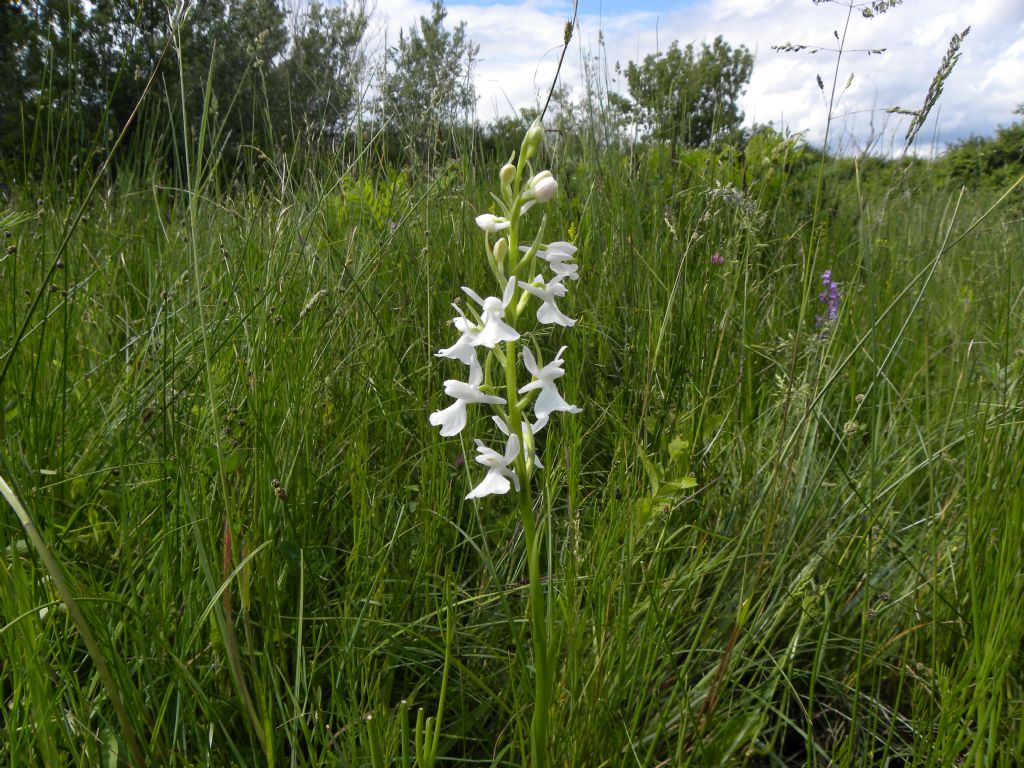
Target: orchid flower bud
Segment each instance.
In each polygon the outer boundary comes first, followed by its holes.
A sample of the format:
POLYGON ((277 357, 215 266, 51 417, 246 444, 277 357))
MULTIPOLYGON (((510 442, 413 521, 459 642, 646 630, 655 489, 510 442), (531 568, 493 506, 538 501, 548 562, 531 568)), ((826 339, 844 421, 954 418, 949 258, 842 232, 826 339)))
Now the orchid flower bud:
POLYGON ((527 132, 521 147, 521 154, 526 160, 537 154, 543 141, 544 135, 543 125, 538 120, 533 123, 527 132))
POLYGON ((508 252, 508 242, 506 238, 501 238, 493 245, 493 254, 495 259, 499 261, 504 259, 508 252))
POLYGON ((533 176, 528 183, 528 187, 535 199, 541 203, 545 203, 551 200, 557 191, 558 185, 550 171, 544 170, 533 176))
POLYGON ((510 186, 515 179, 516 173, 516 168, 512 163, 507 163, 499 170, 499 178, 502 185, 506 186, 510 186))

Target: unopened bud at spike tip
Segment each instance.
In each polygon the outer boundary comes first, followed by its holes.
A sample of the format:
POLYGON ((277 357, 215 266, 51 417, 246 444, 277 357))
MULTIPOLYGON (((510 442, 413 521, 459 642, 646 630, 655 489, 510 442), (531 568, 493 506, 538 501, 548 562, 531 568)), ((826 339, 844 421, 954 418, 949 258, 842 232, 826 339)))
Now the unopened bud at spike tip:
POLYGON ((543 141, 544 135, 543 126, 539 120, 533 122, 524 139, 522 146, 521 153, 527 160, 537 154, 543 141))

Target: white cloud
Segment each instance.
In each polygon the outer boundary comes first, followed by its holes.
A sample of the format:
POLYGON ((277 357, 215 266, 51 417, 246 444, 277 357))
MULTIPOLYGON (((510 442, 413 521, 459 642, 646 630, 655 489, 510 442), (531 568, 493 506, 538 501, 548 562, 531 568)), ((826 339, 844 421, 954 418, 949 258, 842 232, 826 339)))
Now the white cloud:
MULTIPOLYGON (((581 1, 580 28, 563 70, 563 83, 579 88, 583 56, 597 53, 600 33, 608 70, 667 47, 672 42, 710 41, 719 33, 733 45, 745 44, 756 55, 753 78, 741 103, 749 122, 782 122, 792 130, 806 131, 811 141, 823 140, 827 110, 815 79, 820 73, 829 91, 835 67, 833 30, 848 36, 837 80, 840 91, 853 73, 851 87, 843 92, 834 112, 844 116, 831 133, 852 150, 861 147, 884 126, 890 141, 900 141, 906 122, 885 114, 886 106, 919 107, 952 35, 971 25, 961 59, 945 87, 940 104, 918 139, 925 147, 935 138, 940 145, 974 134, 990 134, 997 125, 1011 122, 1013 109, 1024 100, 1019 73, 1024 72, 1024 4, 1017 0, 912 0, 870 21, 854 11, 847 27, 847 9, 837 4, 814 5, 808 0, 697 0, 678 10, 657 14, 640 10, 600 15, 598 2, 581 1), (771 46, 788 42, 822 46, 818 54, 775 52, 771 46), (857 49, 886 48, 885 54, 868 56, 857 49)), ((466 21, 468 33, 481 46, 475 75, 482 121, 532 103, 546 90, 554 74, 565 22, 572 9, 570 3, 529 0, 521 4, 449 3, 448 24, 466 21)), ((398 27, 408 28, 429 12, 429 3, 416 0, 378 0, 378 35, 396 41, 398 27)))

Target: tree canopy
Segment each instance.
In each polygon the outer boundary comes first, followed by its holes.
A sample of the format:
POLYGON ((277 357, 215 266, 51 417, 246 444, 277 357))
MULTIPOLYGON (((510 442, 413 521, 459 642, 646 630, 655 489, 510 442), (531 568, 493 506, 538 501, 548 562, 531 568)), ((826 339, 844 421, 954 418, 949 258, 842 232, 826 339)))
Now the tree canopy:
MULTIPOLYGON (((400 156, 428 159, 455 146, 452 139, 473 123, 476 94, 472 77, 478 49, 463 23, 448 25, 444 0, 433 0, 429 13, 401 32, 371 68, 364 41, 369 18, 365 0, 313 0, 297 6, 289 0, 205 0, 169 6, 165 0, 9 0, 0 5, 0 62, 6 75, 0 81, 0 161, 13 160, 28 173, 41 145, 60 148, 62 160, 102 152, 142 103, 135 126, 149 147, 155 143, 177 155, 205 111, 219 149, 236 153, 251 145, 266 150, 347 138, 356 119, 373 119, 400 156)), ((558 136, 598 130, 614 141, 624 124, 638 127, 643 135, 673 148, 706 146, 736 133, 744 117, 737 103, 752 74, 753 56, 743 45, 733 48, 719 36, 711 43, 679 45, 627 65, 624 75, 629 95, 596 96, 588 77, 581 102, 563 84, 555 91, 548 117, 558 136), (611 108, 595 121, 591 106, 611 101, 611 108)), ((483 137, 503 146, 506 126, 500 118, 483 137)))
POLYGON ((447 13, 442 0, 433 0, 430 16, 420 17, 419 26, 401 32, 397 45, 386 51, 385 73, 381 87, 381 104, 384 120, 400 126, 405 139, 417 152, 429 151, 439 143, 445 131, 457 124, 476 104, 476 94, 472 79, 472 68, 479 48, 467 35, 464 23, 460 23, 452 30, 445 29, 444 23, 447 13))
POLYGON ((353 116, 365 65, 363 42, 368 20, 363 0, 327 5, 316 0, 290 12, 280 0, 206 0, 188 5, 185 13, 175 17, 164 0, 140 0, 130 3, 113 0, 28 0, 0 4, 0 62, 6 75, 0 81, 0 158, 20 158, 35 141, 36 126, 62 123, 72 136, 68 143, 89 151, 123 126, 146 94, 142 122, 167 127, 166 117, 180 115, 182 102, 193 119, 209 104, 211 117, 222 136, 232 136, 231 145, 287 145, 312 137, 337 135, 353 116))
POLYGON ((737 103, 752 75, 753 56, 745 46, 732 47, 719 35, 710 46, 703 42, 699 50, 691 43, 680 49, 678 42, 673 42, 667 52, 649 55, 639 64, 630 61, 625 71, 629 97, 611 94, 612 101, 625 117, 647 132, 653 139, 669 142, 674 152, 678 146, 705 146, 738 129, 744 117, 737 103))

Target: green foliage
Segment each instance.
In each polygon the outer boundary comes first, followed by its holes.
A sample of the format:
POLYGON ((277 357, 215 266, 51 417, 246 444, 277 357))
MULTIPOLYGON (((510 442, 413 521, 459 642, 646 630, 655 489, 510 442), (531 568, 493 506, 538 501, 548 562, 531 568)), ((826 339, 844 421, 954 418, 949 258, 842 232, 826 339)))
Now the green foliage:
MULTIPOLYGON (((503 162, 508 159, 513 152, 517 152, 521 144, 523 135, 532 122, 532 114, 521 114, 516 116, 499 116, 486 127, 481 138, 486 151, 486 156, 499 159, 503 162)), ((524 113, 531 113, 536 110, 524 110, 524 113)))
MULTIPOLYGON (((29 2, 4 2, 0 8, 0 106, 0 160, 13 158, 19 160, 35 146, 44 142, 58 143, 61 139, 47 122, 64 110, 76 108, 85 86, 77 76, 79 50, 78 41, 84 31, 84 13, 80 0, 33 0, 29 2), (51 129, 49 135, 42 132, 47 128, 51 129)), ((74 142, 84 138, 75 131, 74 142)))
MULTIPOLYGON (((87 15, 79 44, 85 115, 92 130, 120 131, 143 95, 147 81, 158 66, 166 65, 161 84, 167 94, 177 94, 179 80, 173 54, 160 61, 168 42, 168 14, 166 4, 158 0, 141 0, 135 3, 127 3, 116 0, 98 0, 87 15)), ((184 59, 191 64, 197 53, 205 53, 206 59, 198 65, 208 64, 212 43, 209 39, 211 31, 198 24, 183 27, 184 59)), ((216 18, 223 10, 223 0, 213 0, 208 4, 202 4, 201 18, 216 18)), ((193 92, 191 98, 194 103, 197 98, 193 92)))
POLYGON ((223 33, 216 35, 212 59, 185 60, 190 72, 185 82, 195 85, 193 107, 190 112, 196 124, 203 113, 202 107, 208 70, 213 67, 213 93, 211 97, 216 110, 217 124, 225 131, 234 134, 236 142, 265 147, 273 146, 272 140, 288 129, 279 112, 272 108, 280 99, 269 99, 268 94, 277 92, 284 83, 279 65, 289 43, 284 9, 278 0, 242 0, 227 5, 226 13, 209 26, 223 33))
POLYGON ((668 446, 666 463, 644 455, 639 456, 649 484, 649 492, 635 501, 634 511, 641 525, 646 525, 654 514, 668 512, 683 493, 692 489, 698 485, 696 478, 686 473, 691 447, 690 442, 678 436, 671 440, 668 446))
POLYGON ((144 152, 152 153, 153 144, 170 150, 172 159, 192 137, 204 115, 230 155, 237 156, 245 145, 265 149, 336 139, 346 131, 357 109, 365 63, 362 41, 368 23, 364 4, 307 4, 288 21, 280 0, 206 0, 170 10, 163 0, 72 2, 49 0, 31 4, 4 4, 0 14, 0 60, 8 71, 0 87, 0 158, 22 160, 26 174, 36 174, 43 165, 66 170, 80 154, 91 158, 107 149, 141 102, 136 134, 144 152), (46 126, 46 140, 37 126, 46 126))
POLYGON ((344 134, 355 111, 359 96, 359 80, 365 66, 365 54, 361 45, 368 21, 365 5, 352 6, 338 5, 325 6, 315 2, 309 5, 305 15, 298 20, 298 28, 293 32, 292 47, 283 69, 288 84, 289 108, 294 117, 293 130, 303 134, 319 131, 335 139, 344 134))
POLYGON ((972 187, 1002 188, 1013 182, 1024 170, 1024 121, 998 128, 993 138, 972 137, 950 148, 940 161, 940 165, 952 179, 972 187))
POLYGON ((744 45, 733 48, 719 35, 710 46, 703 42, 699 51, 691 43, 681 49, 675 40, 666 53, 648 55, 640 65, 630 61, 625 71, 629 99, 616 94, 610 95, 614 104, 654 139, 669 142, 674 154, 678 146, 705 146, 730 135, 740 127, 743 115, 738 106, 738 99, 751 78, 754 57, 744 45))
MULTIPOLYGON (((519 519, 501 499, 477 507, 463 498, 480 467, 466 461, 471 446, 439 438, 427 421, 453 368, 433 354, 451 339, 449 299, 486 272, 474 221, 521 125, 508 119, 485 137, 449 125, 465 145, 495 153, 493 164, 468 155, 437 169, 386 166, 385 137, 356 134, 358 163, 346 166, 343 153, 283 152, 267 162, 275 183, 218 185, 239 172, 227 148, 235 140, 300 141, 299 124, 334 140, 344 134, 351 70, 360 68, 361 11, 317 8, 284 39, 274 3, 219 4, 197 3, 180 31, 186 93, 178 93, 177 55, 170 56, 136 140, 137 163, 76 188, 59 158, 82 148, 104 157, 121 87, 138 89, 167 41, 154 4, 93 2, 90 14, 47 26, 49 38, 0 49, 0 57, 48 62, 34 86, 13 71, 0 92, 33 96, 18 117, 54 171, 5 192, 0 219, 0 476, 11 483, 0 525, 0 765, 314 765, 523 765, 527 758, 535 669, 522 617, 527 577, 519 519), (165 130, 194 165, 169 183, 159 168, 165 130), (195 146, 208 72, 213 75, 206 145, 195 146), (68 44, 76 34, 98 40, 95 61, 68 44), (96 108, 95 124, 74 128, 79 103, 96 108), (270 93, 293 100, 286 120, 270 93)), ((563 309, 578 320, 562 390, 584 413, 544 432, 536 511, 552 576, 546 583, 558 657, 551 711, 552 765, 1015 767, 1024 763, 1024 581, 1024 454, 1021 286, 1024 219, 997 199, 1019 175, 1021 134, 1014 125, 934 162, 825 157, 798 137, 758 128, 710 146, 610 146, 566 94, 556 94, 549 113, 560 153, 537 158, 560 182, 549 223, 577 245, 581 276, 563 309), (818 328, 818 285, 826 268, 841 285, 837 322, 818 328), (820 211, 812 253, 804 249, 812 211, 820 211), (946 181, 977 180, 968 196, 946 181)), ((5 4, 13 38, 76 5, 5 4)))
POLYGON ((336 219, 331 225, 340 236, 348 229, 369 223, 381 232, 388 231, 396 225, 407 208, 409 200, 408 178, 406 173, 393 170, 377 183, 368 175, 360 178, 346 177, 342 180, 340 194, 330 197, 326 204, 334 208, 336 219))
MULTIPOLYGON (((473 218, 493 186, 497 164, 453 163, 444 176, 329 164, 285 169, 277 186, 216 190, 212 175, 193 174, 193 195, 123 173, 87 202, 72 232, 63 189, 15 190, 0 253, 0 475, 11 482, 96 638, 89 648, 12 510, 0 516, 0 764, 93 765, 125 761, 129 747, 107 686, 118 686, 150 765, 391 765, 413 762, 415 717, 434 718, 437 755, 453 764, 522 765, 531 713, 532 667, 522 616, 525 576, 516 517, 501 501, 475 507, 463 499, 480 468, 465 462, 469 446, 439 439, 427 421, 453 368, 433 356, 451 337, 449 297, 485 275, 473 218)), ((585 411, 545 434, 537 518, 551 535, 553 639, 563 658, 551 711, 553 765, 1018 766, 1022 760, 1022 530, 1024 515, 1020 282, 1024 224, 984 187, 961 199, 932 165, 825 160, 819 261, 803 266, 800 242, 818 184, 814 152, 795 138, 757 130, 742 147, 686 149, 672 162, 667 147, 546 158, 561 187, 548 215, 577 245, 582 278, 563 309, 578 320, 562 393, 585 411), (827 330, 815 326, 817 280, 826 268, 843 287, 841 315, 827 330)))
POLYGON ((448 138, 453 127, 462 124, 477 98, 470 73, 479 47, 467 37, 464 21, 450 31, 443 26, 447 13, 442 0, 433 0, 430 17, 422 16, 417 27, 401 32, 397 46, 388 49, 386 56, 386 71, 381 87, 381 104, 382 118, 390 131, 398 133, 406 146, 422 157, 432 155, 448 138))

